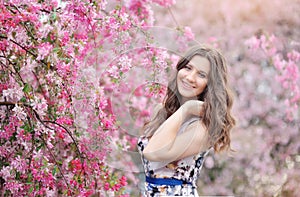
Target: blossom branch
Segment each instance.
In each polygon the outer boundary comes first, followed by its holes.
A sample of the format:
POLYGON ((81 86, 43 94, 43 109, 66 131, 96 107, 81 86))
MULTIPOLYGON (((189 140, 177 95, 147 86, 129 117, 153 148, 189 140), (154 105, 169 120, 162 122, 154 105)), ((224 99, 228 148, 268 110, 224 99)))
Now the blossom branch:
POLYGON ((71 138, 73 142, 74 143, 78 154, 82 161, 83 161, 84 158, 80 151, 77 143, 70 131, 67 128, 60 124, 53 121, 42 120, 37 112, 30 105, 19 102, 15 103, 16 102, 0 102, 0 106, 6 105, 7 106, 12 106, 16 105, 16 104, 21 106, 22 105, 28 107, 30 107, 34 113, 39 122, 40 122, 47 128, 51 130, 54 130, 54 128, 50 127, 44 123, 49 123, 54 124, 64 129, 68 134, 71 138))
MULTIPOLYGON (((62 125, 58 123, 53 121, 41 120, 39 116, 35 110, 35 113, 38 119, 41 123, 49 123, 54 124, 64 129, 68 134, 71 138, 73 142, 74 143, 78 154, 82 160, 82 162, 84 158, 80 151, 77 143, 70 131, 65 127, 62 125)), ((46 127, 53 130, 54 129, 50 127, 45 124, 42 124, 46 127)))
MULTIPOLYGON (((18 76, 24 86, 25 83, 20 74, 13 66, 13 70, 8 67, 8 66, 1 62, 1 64, 9 70, 11 75, 16 74, 18 76)), ((8 61, 9 65, 13 65, 12 66, 16 65, 16 63, 10 62, 12 61, 8 58, 6 56, 3 51, 2 51, 4 55, 4 58, 8 61)))
POLYGON ((40 81, 37 75, 33 70, 32 72, 33 74, 38 84, 38 85, 40 88, 45 99, 46 99, 49 103, 50 99, 46 94, 46 91, 45 90, 40 82, 40 81))
MULTIPOLYGON (((13 106, 17 104, 21 106, 22 105, 28 107, 32 108, 31 109, 34 113, 37 119, 42 125, 51 130, 55 130, 44 123, 51 123, 56 125, 62 128, 68 133, 72 140, 75 145, 76 149, 77 152, 81 160, 82 166, 82 171, 83 169, 84 158, 82 155, 78 147, 78 145, 76 141, 69 130, 67 128, 60 124, 53 121, 49 121, 41 120, 41 119, 38 113, 30 105, 19 102, 16 103, 12 102, 0 102, 0 106, 13 106)), ((69 189, 69 185, 65 177, 64 176, 62 171, 57 161, 56 161, 55 157, 50 149, 47 145, 45 140, 41 137, 42 140, 54 160, 68 187, 69 189)), ((30 124, 30 125, 32 129, 32 124, 29 118, 27 118, 30 124)), ((30 150, 33 151, 33 148, 30 150)))
MULTIPOLYGON (((20 44, 14 40, 12 39, 8 39, 8 37, 6 36, 0 35, 0 38, 6 39, 11 42, 15 44, 24 50, 28 53, 36 58, 38 57, 37 55, 25 47, 20 44)), ((47 66, 49 65, 43 60, 38 60, 38 61, 47 66)))
POLYGON ((178 28, 180 28, 180 26, 173 13, 171 9, 170 8, 169 6, 167 9, 171 16, 177 27, 178 28))
POLYGON ((39 138, 41 138, 43 142, 50 154, 59 170, 69 190, 70 188, 70 186, 66 178, 63 173, 61 168, 58 162, 57 162, 55 157, 53 153, 52 154, 52 150, 48 147, 46 142, 44 138, 42 136, 39 138))

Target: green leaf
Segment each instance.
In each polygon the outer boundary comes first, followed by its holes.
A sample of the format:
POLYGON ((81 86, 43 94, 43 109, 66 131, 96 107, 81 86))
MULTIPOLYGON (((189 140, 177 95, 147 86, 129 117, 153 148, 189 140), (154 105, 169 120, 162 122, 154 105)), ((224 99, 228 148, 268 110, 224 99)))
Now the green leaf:
POLYGON ((39 192, 39 184, 36 184, 36 188, 35 186, 37 192, 38 190, 39 192))
POLYGON ((20 103, 21 102, 25 103, 27 101, 26 98, 27 97, 23 97, 20 99, 20 103))
POLYGON ((34 131, 33 127, 32 129, 28 123, 23 123, 25 124, 20 127, 20 128, 24 129, 24 131, 28 133, 32 133, 34 131))
POLYGON ((29 190, 29 193, 32 193, 34 188, 32 185, 29 190))
POLYGON ((47 167, 48 166, 48 162, 45 158, 43 161, 43 167, 47 167))
POLYGON ((31 183, 32 179, 32 175, 33 174, 29 173, 27 178, 27 182, 28 184, 31 183))
POLYGON ((62 165, 63 163, 63 162, 59 160, 58 159, 57 164, 62 165))
POLYGON ((32 91, 32 88, 30 84, 26 83, 23 89, 24 94, 25 93, 30 93, 28 92, 32 91))
POLYGON ((63 58, 65 59, 65 63, 68 64, 72 61, 71 60, 70 58, 63 58))
POLYGON ((20 176, 21 176, 20 172, 17 171, 16 174, 16 180, 20 180, 20 176))
POLYGON ((55 47, 55 49, 54 47, 52 51, 55 53, 61 51, 61 48, 59 47, 55 47))
POLYGON ((41 141, 37 140, 35 142, 36 144, 40 144, 39 143, 41 144, 38 146, 37 146, 36 150, 38 151, 44 147, 44 143, 41 143, 39 142, 41 141))
POLYGON ((56 12, 52 12, 54 13, 51 15, 51 20, 56 21, 57 17, 57 16, 56 12))
POLYGON ((52 171, 52 175, 54 176, 56 174, 57 170, 57 166, 54 166, 53 170, 52 171))

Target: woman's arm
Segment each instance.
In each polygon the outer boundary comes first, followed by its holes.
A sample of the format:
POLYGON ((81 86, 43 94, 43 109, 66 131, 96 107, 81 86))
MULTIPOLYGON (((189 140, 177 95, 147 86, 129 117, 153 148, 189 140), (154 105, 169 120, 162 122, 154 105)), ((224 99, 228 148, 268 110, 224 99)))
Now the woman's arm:
POLYGON ((185 103, 172 115, 159 127, 155 133, 151 138, 148 143, 143 152, 145 158, 151 161, 166 161, 170 162, 189 156, 194 155, 198 153, 205 148, 207 137, 207 133, 205 127, 200 120, 193 123, 187 127, 186 131, 179 135, 177 134, 182 123, 185 118, 190 115, 196 115, 200 116, 200 112, 202 108, 203 102, 195 100, 192 101, 188 101, 185 103))

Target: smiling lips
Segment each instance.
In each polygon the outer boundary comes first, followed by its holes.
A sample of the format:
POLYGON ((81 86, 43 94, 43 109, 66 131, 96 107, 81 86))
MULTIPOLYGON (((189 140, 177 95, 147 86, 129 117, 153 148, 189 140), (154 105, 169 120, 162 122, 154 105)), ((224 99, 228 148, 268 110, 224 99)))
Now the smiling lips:
POLYGON ((186 82, 182 81, 181 80, 183 87, 184 87, 188 89, 192 89, 195 87, 186 82))

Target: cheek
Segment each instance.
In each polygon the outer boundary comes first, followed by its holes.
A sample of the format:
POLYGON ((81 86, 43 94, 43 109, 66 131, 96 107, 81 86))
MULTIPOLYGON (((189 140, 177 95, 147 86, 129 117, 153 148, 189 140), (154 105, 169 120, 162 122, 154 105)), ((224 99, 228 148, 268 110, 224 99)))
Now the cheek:
POLYGON ((182 69, 178 71, 177 76, 178 78, 179 76, 179 78, 184 76, 185 75, 185 71, 182 69))
POLYGON ((204 89, 207 85, 207 80, 205 79, 201 79, 197 81, 197 82, 199 89, 204 89))
POLYGON ((177 77, 177 83, 178 81, 179 80, 180 80, 186 77, 184 76, 186 75, 184 71, 180 70, 178 73, 176 79, 177 77))

